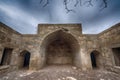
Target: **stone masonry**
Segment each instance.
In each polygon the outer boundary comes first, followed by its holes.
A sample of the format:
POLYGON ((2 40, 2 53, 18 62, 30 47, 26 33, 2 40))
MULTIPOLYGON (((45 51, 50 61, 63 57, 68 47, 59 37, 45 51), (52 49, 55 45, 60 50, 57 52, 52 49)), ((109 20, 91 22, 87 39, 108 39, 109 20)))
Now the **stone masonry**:
POLYGON ((80 68, 83 70, 90 70, 95 68, 98 69, 104 69, 108 66, 119 66, 120 68, 120 23, 115 25, 108 29, 98 34, 82 34, 82 28, 80 24, 39 24, 38 27, 38 33, 36 34, 23 34, 19 33, 2 23, 0 23, 0 71, 5 70, 11 71, 20 69, 25 68, 29 70, 36 70, 44 68, 45 66, 54 65, 72 65, 80 68))

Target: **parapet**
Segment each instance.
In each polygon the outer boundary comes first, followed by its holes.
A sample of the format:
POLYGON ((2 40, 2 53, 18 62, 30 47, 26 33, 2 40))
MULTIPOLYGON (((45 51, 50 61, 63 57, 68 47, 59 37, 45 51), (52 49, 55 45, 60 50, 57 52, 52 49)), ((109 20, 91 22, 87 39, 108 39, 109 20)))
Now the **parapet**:
POLYGON ((79 34, 82 34, 82 29, 81 24, 39 24, 38 27, 38 34, 40 34, 42 32, 46 32, 47 34, 47 32, 56 30, 63 29, 76 32, 79 32, 79 34))

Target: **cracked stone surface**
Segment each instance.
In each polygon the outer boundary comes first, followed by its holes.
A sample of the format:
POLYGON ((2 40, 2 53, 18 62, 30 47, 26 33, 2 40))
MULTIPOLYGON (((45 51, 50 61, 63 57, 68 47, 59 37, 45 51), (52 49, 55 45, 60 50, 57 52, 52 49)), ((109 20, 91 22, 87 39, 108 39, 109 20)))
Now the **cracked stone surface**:
POLYGON ((49 66, 42 69, 43 70, 33 71, 29 71, 25 70, 15 71, 9 73, 3 74, 0 75, 0 80, 120 80, 120 74, 116 74, 116 73, 104 70, 96 70, 86 71, 82 71, 82 70, 78 68, 73 66, 69 66, 65 65, 66 66, 52 65, 54 66, 49 66))

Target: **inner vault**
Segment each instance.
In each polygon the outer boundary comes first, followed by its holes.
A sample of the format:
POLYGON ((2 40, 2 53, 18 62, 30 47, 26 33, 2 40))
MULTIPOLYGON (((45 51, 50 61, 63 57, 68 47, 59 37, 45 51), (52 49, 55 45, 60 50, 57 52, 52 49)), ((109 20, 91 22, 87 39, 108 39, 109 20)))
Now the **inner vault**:
POLYGON ((77 41, 72 35, 67 32, 62 30, 58 30, 58 31, 52 33, 47 36, 44 40, 42 47, 43 48, 42 51, 44 55, 45 53, 45 64, 48 65, 64 65, 68 64, 71 65, 75 65, 75 61, 76 59, 75 57, 77 53, 78 55, 79 51, 79 45, 77 41))

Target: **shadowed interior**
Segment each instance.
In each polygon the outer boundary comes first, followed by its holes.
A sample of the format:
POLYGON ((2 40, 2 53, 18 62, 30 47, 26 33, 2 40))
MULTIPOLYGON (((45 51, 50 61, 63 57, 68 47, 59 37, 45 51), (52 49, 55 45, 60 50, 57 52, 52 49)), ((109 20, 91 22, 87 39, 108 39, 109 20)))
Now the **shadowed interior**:
POLYGON ((100 60, 100 56, 98 51, 93 51, 93 53, 92 51, 90 55, 91 59, 91 64, 93 69, 99 68, 100 60))
POLYGON ((12 53, 13 49, 9 48, 5 48, 3 52, 3 53, 0 65, 2 66, 3 65, 9 65, 11 60, 12 53))
POLYGON ((20 53, 19 60, 19 68, 21 69, 25 68, 23 69, 27 68, 28 69, 29 68, 30 58, 30 53, 27 51, 23 51, 20 53))
POLYGON ((120 47, 116 48, 111 49, 113 50, 114 60, 116 66, 120 66, 120 47))
POLYGON ((79 46, 77 41, 71 34, 67 33, 67 31, 60 30, 55 32, 54 32, 47 36, 44 41, 42 46, 42 50, 44 54, 45 52, 45 64, 50 65, 54 65, 52 64, 56 65, 60 64, 59 65, 67 64, 74 65, 75 59, 76 61, 75 57, 76 55, 79 51, 79 46))

